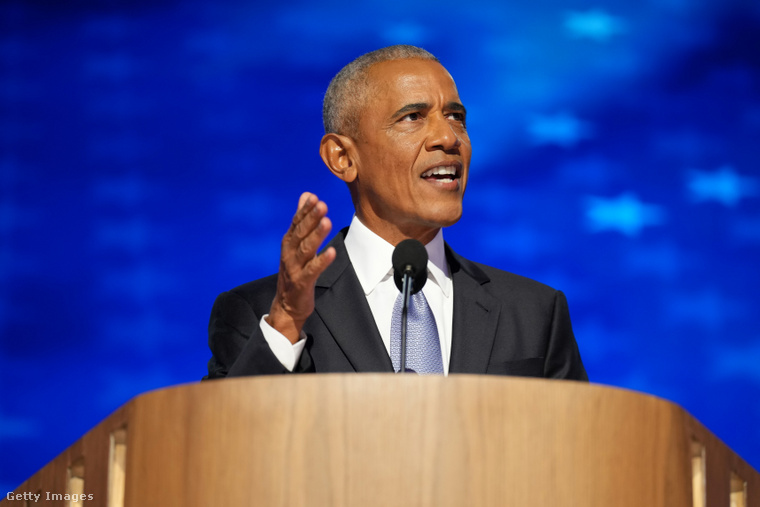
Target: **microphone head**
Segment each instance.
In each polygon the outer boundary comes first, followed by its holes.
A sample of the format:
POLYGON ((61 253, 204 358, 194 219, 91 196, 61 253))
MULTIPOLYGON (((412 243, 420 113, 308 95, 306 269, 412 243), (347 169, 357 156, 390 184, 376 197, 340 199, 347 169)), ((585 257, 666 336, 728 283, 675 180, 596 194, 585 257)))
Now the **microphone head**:
POLYGON ((418 293, 424 286, 427 279, 427 268, 428 254, 423 244, 417 240, 413 239, 408 239, 399 243, 394 250, 392 257, 392 261, 394 272, 394 280, 397 287, 401 292, 403 283, 403 275, 405 271, 409 272, 413 282, 412 287, 411 294, 418 293))

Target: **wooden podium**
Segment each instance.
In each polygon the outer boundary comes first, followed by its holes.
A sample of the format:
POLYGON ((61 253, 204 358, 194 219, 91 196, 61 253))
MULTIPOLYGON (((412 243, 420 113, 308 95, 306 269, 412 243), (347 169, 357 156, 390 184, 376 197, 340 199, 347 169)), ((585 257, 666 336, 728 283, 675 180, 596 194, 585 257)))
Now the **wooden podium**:
MULTIPOLYGON (((220 380, 159 390, 138 396, 111 415, 14 491, 16 495, 40 494, 39 504, 128 507, 291 506, 572 506, 595 507, 760 506, 760 475, 681 408, 659 398, 615 388, 572 382, 485 376, 422 377, 415 375, 355 374, 278 376, 220 380), (75 493, 86 501, 69 502, 75 493)), ((2 506, 35 505, 31 500, 5 500, 2 506)))

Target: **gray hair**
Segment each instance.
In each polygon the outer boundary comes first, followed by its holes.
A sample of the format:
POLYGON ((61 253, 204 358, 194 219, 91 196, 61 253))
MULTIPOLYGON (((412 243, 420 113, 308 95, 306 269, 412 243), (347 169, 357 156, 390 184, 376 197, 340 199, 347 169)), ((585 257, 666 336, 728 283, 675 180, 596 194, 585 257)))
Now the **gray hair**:
POLYGON ((361 106, 367 101, 368 87, 368 75, 370 67, 378 63, 394 60, 414 58, 439 62, 437 58, 429 52, 421 48, 409 45, 395 45, 376 50, 365 54, 357 58, 345 66, 331 81, 325 94, 323 105, 323 121, 325 133, 334 133, 357 138, 361 106))

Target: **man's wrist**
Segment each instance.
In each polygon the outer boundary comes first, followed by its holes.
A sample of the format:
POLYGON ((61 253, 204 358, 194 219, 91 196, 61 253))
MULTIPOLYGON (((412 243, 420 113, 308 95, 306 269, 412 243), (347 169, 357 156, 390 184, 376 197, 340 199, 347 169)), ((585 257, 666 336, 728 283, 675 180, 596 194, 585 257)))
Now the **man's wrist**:
POLYGON ((266 322, 274 329, 280 333, 292 343, 295 344, 300 339, 303 326, 303 323, 297 322, 285 312, 279 312, 273 307, 270 311, 269 315, 265 318, 266 322))

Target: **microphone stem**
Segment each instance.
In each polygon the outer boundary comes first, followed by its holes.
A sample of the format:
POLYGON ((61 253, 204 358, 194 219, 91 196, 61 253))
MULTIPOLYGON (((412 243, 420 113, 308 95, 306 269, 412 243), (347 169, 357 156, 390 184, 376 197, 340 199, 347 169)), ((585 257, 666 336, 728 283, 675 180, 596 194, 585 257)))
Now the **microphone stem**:
POLYGON ((400 361, 400 373, 406 373, 406 360, 407 338, 407 325, 409 300, 412 287, 412 278, 408 272, 405 272, 403 276, 402 288, 403 298, 401 328, 400 361))

